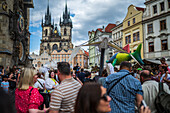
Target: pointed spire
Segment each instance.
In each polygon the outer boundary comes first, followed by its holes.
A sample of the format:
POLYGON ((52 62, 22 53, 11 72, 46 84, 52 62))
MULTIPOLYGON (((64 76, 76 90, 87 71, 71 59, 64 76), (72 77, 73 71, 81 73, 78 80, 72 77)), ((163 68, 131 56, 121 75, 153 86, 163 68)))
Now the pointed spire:
POLYGON ((54 18, 53 20, 53 27, 54 25, 54 18))
POLYGON ((65 9, 65 14, 67 14, 67 0, 66 0, 65 9))
POLYGON ((47 11, 47 15, 49 15, 49 0, 48 1, 47 11))
POLYGON ((42 17, 42 26, 43 24, 43 15, 42 17))

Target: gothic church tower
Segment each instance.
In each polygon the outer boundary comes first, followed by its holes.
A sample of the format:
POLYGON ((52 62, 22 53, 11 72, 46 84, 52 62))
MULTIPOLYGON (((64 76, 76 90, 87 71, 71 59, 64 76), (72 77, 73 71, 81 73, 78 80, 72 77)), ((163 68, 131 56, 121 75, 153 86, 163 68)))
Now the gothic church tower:
POLYGON ((63 49, 67 49, 66 50, 69 48, 73 48, 72 39, 72 27, 73 29, 72 21, 70 17, 70 12, 68 12, 67 6, 67 2, 65 6, 65 11, 63 13, 63 19, 62 21, 60 16, 60 22, 59 23, 61 31, 61 39, 65 40, 64 41, 64 43, 62 43, 63 49))
POLYGON ((51 14, 49 10, 49 0, 48 0, 47 13, 46 11, 45 18, 45 23, 42 18, 42 38, 40 46, 40 56, 43 52, 47 52, 49 55, 55 50, 59 51, 64 50, 72 49, 73 47, 73 45, 71 41, 72 37, 72 27, 73 29, 72 22, 70 16, 70 12, 68 12, 67 7, 67 3, 65 6, 65 11, 63 13, 63 17, 62 21, 60 16, 60 20, 59 24, 61 29, 61 33, 59 33, 57 26, 58 25, 54 25, 54 20, 52 25, 51 20, 51 14))

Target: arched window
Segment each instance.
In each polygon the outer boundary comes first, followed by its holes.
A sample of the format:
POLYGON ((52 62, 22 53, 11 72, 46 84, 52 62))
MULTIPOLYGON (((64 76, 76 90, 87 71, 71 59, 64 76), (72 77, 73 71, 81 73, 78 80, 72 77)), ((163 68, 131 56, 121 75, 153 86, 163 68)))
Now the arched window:
POLYGON ((55 44, 54 43, 52 51, 53 50, 58 50, 58 46, 59 45, 55 44))
POLYGON ((67 30, 68 29, 64 28, 64 35, 67 35, 67 30))
POLYGON ((47 28, 45 31, 45 36, 47 36, 48 32, 47 28))

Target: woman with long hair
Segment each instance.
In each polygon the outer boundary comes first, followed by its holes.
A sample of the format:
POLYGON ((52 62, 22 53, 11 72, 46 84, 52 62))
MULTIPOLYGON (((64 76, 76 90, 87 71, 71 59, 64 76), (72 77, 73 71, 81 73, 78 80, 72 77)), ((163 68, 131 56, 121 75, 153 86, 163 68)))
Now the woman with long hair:
MULTIPOLYGON (((99 84, 97 83, 92 82, 88 82, 83 85, 79 91, 76 102, 75 107, 75 113, 104 113, 111 112, 111 109, 109 104, 111 100, 111 98, 107 95, 106 88, 105 88, 99 84)), ((151 113, 151 112, 148 107, 145 107, 145 108, 142 106, 139 112, 140 113, 151 113)))
POLYGON ((77 97, 75 108, 75 113, 106 113, 111 111, 111 109, 109 103, 111 100, 111 99, 106 93, 106 89, 99 84, 91 82, 87 83, 85 83, 80 90, 77 97))
POLYGON ((51 93, 56 86, 59 85, 55 78, 55 74, 52 70, 49 75, 49 77, 50 78, 46 79, 45 84, 45 88, 46 86, 47 91, 51 93))
MULTIPOLYGON (((34 83, 34 76, 35 76, 37 72, 31 68, 25 68, 21 75, 20 81, 15 92, 15 104, 17 112, 18 113, 34 113, 45 112, 47 111, 39 110, 38 108, 43 102, 43 98, 39 92, 38 89, 33 87, 34 83)), ((47 110, 46 108, 43 110, 47 110)))

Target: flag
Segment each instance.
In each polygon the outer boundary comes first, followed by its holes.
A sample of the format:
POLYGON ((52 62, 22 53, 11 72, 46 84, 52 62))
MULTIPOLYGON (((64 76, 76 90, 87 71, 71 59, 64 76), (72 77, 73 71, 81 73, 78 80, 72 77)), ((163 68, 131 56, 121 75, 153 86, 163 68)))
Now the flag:
POLYGON ((130 53, 130 49, 129 44, 127 45, 122 49, 128 52, 129 53, 130 53))
POLYGON ((71 17, 74 17, 76 15, 74 14, 70 14, 71 17))

